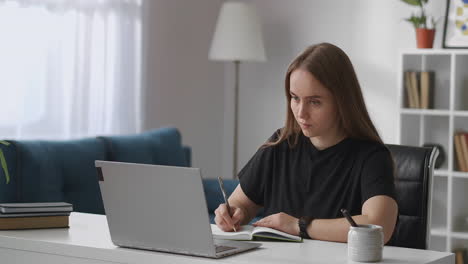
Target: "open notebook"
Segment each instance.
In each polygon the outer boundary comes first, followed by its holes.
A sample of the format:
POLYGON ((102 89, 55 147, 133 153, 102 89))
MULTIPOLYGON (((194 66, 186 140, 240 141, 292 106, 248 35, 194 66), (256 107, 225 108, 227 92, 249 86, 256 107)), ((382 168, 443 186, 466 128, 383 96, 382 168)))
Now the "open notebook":
POLYGON ((302 242, 302 238, 298 236, 293 235, 280 231, 271 228, 263 227, 255 227, 251 225, 243 225, 238 232, 226 232, 222 231, 219 227, 214 224, 211 224, 213 238, 217 239, 240 240, 256 240, 269 239, 285 241, 294 242, 302 242))

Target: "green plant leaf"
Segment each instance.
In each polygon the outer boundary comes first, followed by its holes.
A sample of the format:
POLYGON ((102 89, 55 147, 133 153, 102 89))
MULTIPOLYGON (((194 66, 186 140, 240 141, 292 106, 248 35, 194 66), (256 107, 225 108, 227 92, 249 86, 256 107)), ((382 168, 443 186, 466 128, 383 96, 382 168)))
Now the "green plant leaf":
MULTIPOLYGON (((406 3, 410 5, 417 6, 421 6, 421 0, 401 0, 401 1, 406 3)), ((427 0, 426 1, 427 3, 427 0)))
POLYGON ((5 173, 6 183, 7 185, 10 181, 10 176, 9 174, 7 165, 6 160, 4 156, 3 152, 0 148, 0 162, 4 172, 5 173))
POLYGON ((409 18, 405 19, 407 21, 411 23, 412 23, 415 28, 426 28, 426 21, 427 19, 425 15, 419 15, 411 14, 413 15, 409 18))

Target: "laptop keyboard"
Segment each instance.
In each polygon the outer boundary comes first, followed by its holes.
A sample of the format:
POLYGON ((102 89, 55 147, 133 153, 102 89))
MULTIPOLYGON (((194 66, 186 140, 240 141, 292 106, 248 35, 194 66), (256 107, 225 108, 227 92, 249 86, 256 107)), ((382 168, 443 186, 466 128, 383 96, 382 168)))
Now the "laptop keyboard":
POLYGON ((216 253, 218 253, 233 249, 235 249, 235 247, 224 246, 220 245, 215 245, 216 253))

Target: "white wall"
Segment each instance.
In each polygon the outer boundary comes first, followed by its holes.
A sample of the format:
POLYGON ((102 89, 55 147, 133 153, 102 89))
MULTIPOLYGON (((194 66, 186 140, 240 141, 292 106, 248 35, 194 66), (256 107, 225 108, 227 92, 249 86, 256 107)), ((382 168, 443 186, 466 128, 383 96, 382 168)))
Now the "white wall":
MULTIPOLYGON (((402 19, 408 17, 414 9, 397 0, 343 0, 339 1, 319 0, 250 0, 255 4, 263 25, 265 42, 268 61, 263 63, 242 63, 240 69, 239 128, 239 148, 238 169, 242 167, 256 150, 275 129, 283 125, 285 113, 284 86, 284 74, 291 60, 308 45, 324 41, 338 45, 349 55, 356 69, 370 114, 385 142, 395 143, 397 136, 397 71, 399 50, 415 47, 414 28, 402 19)), ((143 56, 147 70, 145 81, 146 88, 144 130, 173 124, 181 130, 184 143, 191 146, 193 151, 193 166, 203 168, 205 178, 231 174, 232 147, 229 140, 233 134, 229 125, 232 114, 232 102, 223 100, 230 97, 233 81, 233 66, 207 60, 208 52, 221 0, 149 0, 144 3, 145 13, 143 41, 146 45, 143 56)), ((428 12, 443 18, 446 0, 432 0, 428 12)), ((440 47, 443 22, 441 18, 434 46, 440 47)))
POLYGON ((223 64, 208 61, 208 52, 219 9, 221 4, 221 0, 203 0, 193 1, 171 0, 149 0, 143 2, 144 13, 143 28, 143 55, 146 72, 143 77, 145 90, 144 97, 144 115, 143 130, 172 125, 177 127, 181 132, 183 139, 183 143, 192 147, 192 162, 193 166, 202 168, 205 177, 217 177, 221 171, 221 162, 223 127, 223 101, 224 75, 223 64))
MULTIPOLYGON (((349 56, 355 67, 371 117, 385 142, 396 143, 397 137, 397 74, 399 50, 416 46, 413 26, 402 20, 415 10, 400 1, 394 0, 352 0, 331 1, 325 0, 253 0, 263 23, 265 46, 268 59, 267 63, 246 63, 241 66, 239 126, 239 168, 243 166, 260 145, 278 128, 284 124, 286 103, 284 98, 284 76, 290 61, 308 45, 323 42, 331 42, 342 48, 349 56)), ((435 42, 435 47, 440 47, 446 1, 434 0, 428 7, 428 13, 441 17, 435 42)))

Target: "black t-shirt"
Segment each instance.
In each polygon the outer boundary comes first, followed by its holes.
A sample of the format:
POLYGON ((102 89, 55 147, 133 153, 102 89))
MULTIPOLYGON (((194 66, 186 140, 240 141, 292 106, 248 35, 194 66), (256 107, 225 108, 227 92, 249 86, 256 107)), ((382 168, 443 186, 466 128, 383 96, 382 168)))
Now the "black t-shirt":
MULTIPOLYGON (((238 175, 243 192, 255 203, 263 206, 265 215, 283 212, 295 217, 310 216, 319 219, 329 219, 343 217, 339 209, 346 208, 353 215, 361 214, 362 205, 368 199, 377 195, 386 195, 395 199, 395 193, 393 160, 389 151, 383 144, 376 142, 347 138, 328 148, 319 150, 313 145, 309 138, 300 133, 297 145, 293 148, 289 147, 287 140, 283 141, 278 145, 260 148, 241 171, 238 175)), ((278 131, 270 138, 271 142, 277 138, 278 131)))

